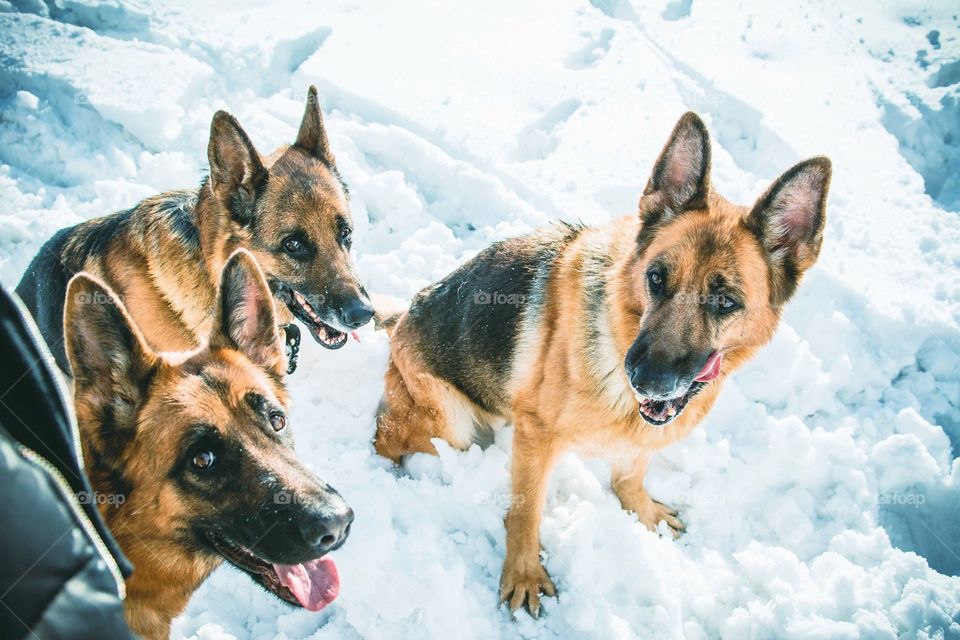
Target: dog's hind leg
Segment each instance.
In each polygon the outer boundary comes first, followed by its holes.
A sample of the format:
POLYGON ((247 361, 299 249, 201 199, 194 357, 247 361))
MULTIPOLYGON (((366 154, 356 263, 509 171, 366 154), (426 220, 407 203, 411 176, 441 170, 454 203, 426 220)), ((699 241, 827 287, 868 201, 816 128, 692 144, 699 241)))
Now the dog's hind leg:
POLYGON ((440 438, 461 449, 469 447, 472 441, 474 415, 469 402, 447 384, 427 371, 415 357, 394 343, 385 380, 384 396, 380 407, 374 444, 378 454, 399 463, 403 455, 420 452, 437 455, 432 438, 440 438))
POLYGON ((614 464, 612 471, 612 487, 619 499, 624 510, 635 514, 639 521, 649 529, 655 531, 658 524, 661 520, 665 521, 674 537, 678 537, 685 529, 683 523, 678 519, 676 510, 653 499, 647 492, 643 483, 649 463, 649 454, 644 452, 628 463, 614 464))

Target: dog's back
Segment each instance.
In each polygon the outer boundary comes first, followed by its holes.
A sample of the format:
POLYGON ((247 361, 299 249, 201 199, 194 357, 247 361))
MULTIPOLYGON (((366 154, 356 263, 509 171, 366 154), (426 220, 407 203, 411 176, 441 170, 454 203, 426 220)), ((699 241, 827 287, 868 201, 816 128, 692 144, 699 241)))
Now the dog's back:
MULTIPOLYGON (((168 277, 196 279, 199 273, 204 274, 197 230, 191 207, 197 194, 189 191, 173 191, 145 200, 133 208, 91 220, 60 230, 44 244, 29 265, 15 290, 34 318, 58 365, 64 373, 70 371, 64 345, 63 313, 68 281, 77 273, 83 271, 91 272, 108 281, 120 297, 136 296, 136 278, 131 276, 139 270, 142 280, 150 288, 157 273, 150 261, 177 264, 177 269, 168 277), (120 271, 110 265, 121 265, 120 271)), ((133 304, 131 309, 135 318, 146 330, 157 324, 170 325, 172 319, 151 312, 150 306, 133 304)), ((149 337, 154 343, 158 332, 150 330, 149 337)), ((161 343, 156 346, 172 347, 161 343)))
POLYGON ((64 300, 68 283, 71 277, 82 268, 82 264, 73 264, 66 253, 66 246, 81 224, 60 230, 45 243, 29 265, 17 286, 15 291, 33 317, 59 368, 64 371, 70 371, 63 340, 63 316, 64 300))
POLYGON ((430 370, 451 383, 470 400, 484 410, 496 416, 508 411, 510 402, 505 384, 511 376, 518 343, 524 323, 535 321, 544 299, 544 288, 557 257, 579 233, 578 227, 558 225, 531 234, 495 243, 440 281, 417 294, 398 328, 420 353, 430 370))

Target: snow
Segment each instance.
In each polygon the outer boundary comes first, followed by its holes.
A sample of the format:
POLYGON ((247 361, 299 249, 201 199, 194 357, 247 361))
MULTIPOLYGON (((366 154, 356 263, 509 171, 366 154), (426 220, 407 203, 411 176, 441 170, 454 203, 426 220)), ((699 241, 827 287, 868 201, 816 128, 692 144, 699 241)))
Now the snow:
POLYGON ((209 119, 218 107, 234 112, 262 152, 293 139, 309 83, 317 84, 339 166, 351 188, 358 267, 371 292, 406 298, 491 242, 560 219, 597 223, 633 209, 658 152, 677 117, 691 108, 703 116, 713 137, 713 185, 730 199, 747 204, 794 161, 827 154, 834 164, 825 246, 770 345, 728 383, 713 411, 693 435, 656 456, 647 481, 654 497, 680 507, 689 531, 678 541, 649 532, 618 507, 604 463, 566 455, 552 476, 542 529, 547 567, 561 594, 537 621, 496 608, 509 482, 510 428, 487 450, 454 451, 440 443, 440 457, 417 456, 400 472, 374 455, 370 444, 388 350, 387 338, 368 327, 343 350, 331 353, 305 341, 298 371, 290 380, 299 453, 311 468, 338 488, 358 515, 350 540, 336 555, 342 582, 340 598, 321 614, 289 609, 229 567, 215 572, 174 625, 173 638, 450 638, 540 637, 833 638, 960 637, 960 68, 960 23, 951 3, 843 2, 719 3, 685 0, 558 0, 535 2, 199 3, 166 3, 15 0, 1 3, 0 32, 0 281, 12 288, 40 244, 58 228, 123 208, 161 190, 195 185, 204 171, 209 119))

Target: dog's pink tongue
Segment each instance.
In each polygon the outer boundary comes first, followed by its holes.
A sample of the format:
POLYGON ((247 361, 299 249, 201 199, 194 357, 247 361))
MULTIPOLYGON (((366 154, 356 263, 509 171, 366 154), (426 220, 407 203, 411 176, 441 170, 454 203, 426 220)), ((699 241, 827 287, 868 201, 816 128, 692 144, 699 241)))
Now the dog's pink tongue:
POLYGON ((353 339, 359 343, 360 342, 360 338, 358 333, 356 331, 352 331, 350 334, 353 338, 353 339))
POLYGON ((339 594, 339 576, 335 563, 327 556, 318 559, 295 565, 287 565, 275 564, 273 566, 282 584, 290 590, 305 609, 316 612, 321 610, 331 603, 339 594))
POLYGON ((719 377, 722 359, 722 353, 719 351, 714 351, 709 357, 706 363, 697 375, 694 381, 701 382, 707 382, 719 377))

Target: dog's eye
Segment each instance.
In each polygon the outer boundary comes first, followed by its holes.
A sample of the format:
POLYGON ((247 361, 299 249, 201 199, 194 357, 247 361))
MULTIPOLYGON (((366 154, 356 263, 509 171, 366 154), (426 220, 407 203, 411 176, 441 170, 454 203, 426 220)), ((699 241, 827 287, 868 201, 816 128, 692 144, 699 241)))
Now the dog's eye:
POLYGON ((716 296, 716 300, 714 307, 719 313, 724 314, 729 313, 741 307, 740 306, 739 302, 734 298, 728 295, 720 295, 716 296))
POLYGON ((340 240, 342 245, 349 249, 352 243, 352 229, 348 226, 343 226, 340 230, 340 240))
POLYGON ((269 419, 272 427, 276 432, 280 432, 284 430, 286 426, 286 418, 284 414, 277 411, 275 411, 270 413, 269 419))
POLYGON ((294 254, 301 253, 304 249, 303 243, 299 239, 292 237, 288 237, 290 238, 285 239, 283 245, 285 250, 289 253, 294 254))
POLYGON ((652 293, 658 294, 662 291, 664 284, 664 278, 662 273, 658 270, 650 270, 647 275, 648 285, 652 293))
POLYGON ((191 460, 192 465, 196 468, 202 470, 206 470, 213 466, 216 460, 216 457, 214 453, 210 451, 204 451, 196 453, 191 460))

